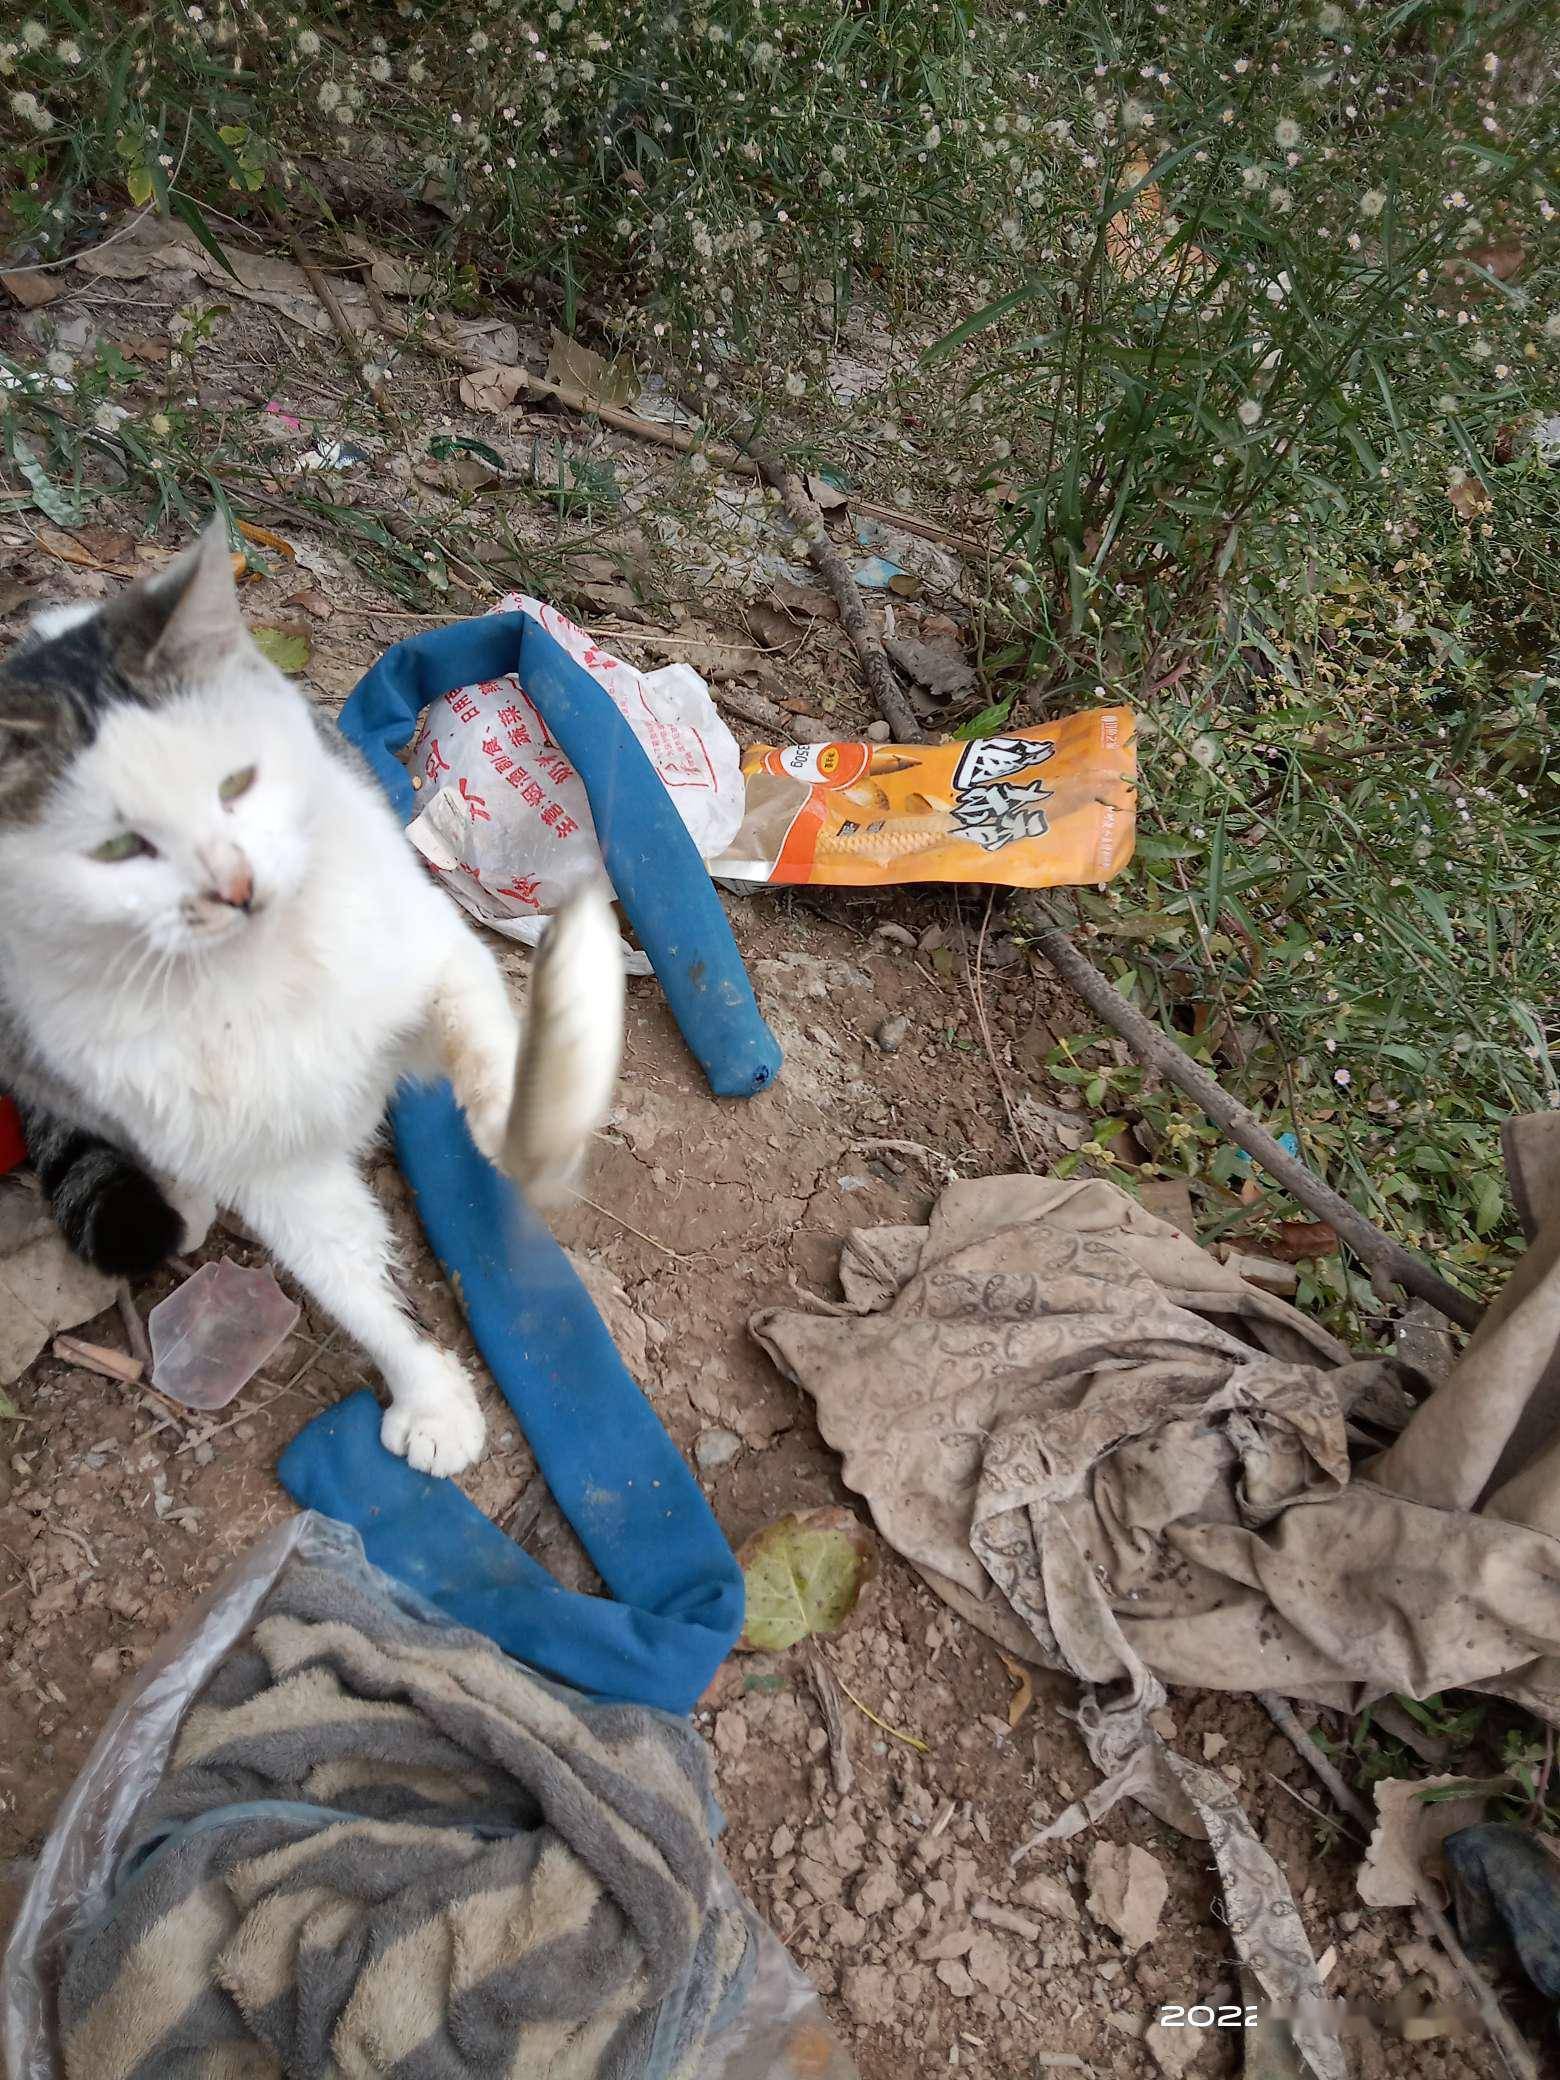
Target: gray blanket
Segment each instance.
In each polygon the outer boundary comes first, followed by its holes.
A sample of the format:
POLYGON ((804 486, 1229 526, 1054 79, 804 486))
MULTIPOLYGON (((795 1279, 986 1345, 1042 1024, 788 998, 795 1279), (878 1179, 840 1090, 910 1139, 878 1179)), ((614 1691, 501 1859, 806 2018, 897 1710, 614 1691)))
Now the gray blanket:
POLYGON ((678 2080, 696 2070, 703 2041, 743 1984, 751 1927, 728 1887, 717 1889, 707 1751, 690 1725, 646 1708, 592 1703, 534 1676, 483 1639, 422 1610, 375 1573, 294 1560, 186 1719, 162 1783, 135 1820, 108 1911, 73 1944, 60 1994, 64 2063, 72 2080, 295 2080, 394 2075, 397 2080, 678 2080))

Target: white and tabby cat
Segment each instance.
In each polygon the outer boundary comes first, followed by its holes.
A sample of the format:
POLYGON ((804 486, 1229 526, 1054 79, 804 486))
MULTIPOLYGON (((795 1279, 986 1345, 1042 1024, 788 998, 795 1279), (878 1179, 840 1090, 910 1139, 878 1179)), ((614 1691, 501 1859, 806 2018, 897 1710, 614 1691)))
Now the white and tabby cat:
POLYGON ((390 1229, 359 1168, 401 1076, 449 1075, 478 1145, 533 1184, 555 1181, 579 1154, 610 1103, 623 1023, 622 970, 611 906, 599 890, 571 903, 551 936, 519 1077, 532 1102, 516 1097, 520 1029, 497 962, 422 867, 366 766, 250 641, 239 613, 224 536, 216 527, 174 565, 102 606, 49 609, 0 669, 0 1087, 21 1101, 31 1152, 58 1222, 78 1255, 116 1275, 140 1276, 170 1252, 197 1247, 219 1205, 235 1212, 379 1366, 391 1396, 382 1439, 419 1469, 454 1474, 480 1454, 484 1423, 464 1366, 417 1331, 395 1295, 390 1229))

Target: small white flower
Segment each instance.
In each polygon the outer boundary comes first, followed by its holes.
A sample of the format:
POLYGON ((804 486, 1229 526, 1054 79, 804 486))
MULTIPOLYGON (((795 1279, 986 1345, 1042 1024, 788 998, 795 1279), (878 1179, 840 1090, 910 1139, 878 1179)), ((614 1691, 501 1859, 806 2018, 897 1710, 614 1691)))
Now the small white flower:
POLYGON ((487 49, 489 44, 487 33, 479 29, 473 32, 468 43, 468 50, 474 54, 479 54, 487 49))
POLYGON ((338 107, 342 99, 342 90, 334 80, 326 80, 318 90, 317 105, 323 111, 328 113, 338 107))
POLYGON ((1371 188, 1361 196, 1359 206, 1361 214, 1370 219, 1378 218, 1384 209, 1388 199, 1386 192, 1378 188, 1371 188))
POLYGON ((150 432, 157 438, 165 438, 172 432, 172 423, 165 413, 157 412, 152 415, 148 423, 150 432))
POLYGON ((427 66, 421 59, 413 59, 407 67, 407 78, 410 84, 420 84, 427 78, 427 66))
POLYGON ((28 121, 33 121, 38 111, 39 106, 36 95, 27 90, 18 90, 9 95, 9 106, 14 113, 28 121))
POLYGON ((1269 192, 1269 204, 1278 213, 1286 213, 1291 209, 1293 201, 1292 193, 1284 186, 1273 186, 1269 192))
POLYGON ((376 81, 382 83, 389 81, 392 75, 392 68, 388 57, 376 54, 371 60, 369 66, 370 76, 376 81))
POLYGON ((318 33, 312 29, 306 28, 300 31, 296 39, 297 50, 303 57, 312 58, 318 56, 321 49, 321 39, 318 33))
POLYGON ((1553 340, 1560 340, 1560 312, 1549 314, 1544 321, 1542 328, 1543 335, 1547 338, 1553 340))
POLYGON ((60 61, 71 66, 75 66, 81 63, 81 48, 73 39, 65 39, 56 44, 56 55, 60 61))
POLYGON ((46 356, 44 366, 49 374, 62 378, 68 378, 73 374, 75 366, 74 358, 68 353, 61 350, 54 350, 46 356))
POLYGON ((23 43, 29 50, 40 50, 48 40, 47 32, 42 24, 35 20, 27 20, 22 25, 20 34, 23 43))
POLYGON ((1358 252, 1362 246, 1362 239, 1358 233, 1352 231, 1346 235, 1346 247, 1352 252, 1358 252))
POLYGON ((106 401, 98 406, 93 415, 94 426, 100 431, 106 433, 113 433, 128 415, 124 408, 106 401))
POLYGON ((1458 411, 1458 400, 1450 394, 1443 394, 1436 399, 1436 410, 1443 414, 1452 415, 1458 411))
POLYGON ((1265 188, 1270 177, 1266 167, 1254 164, 1242 169, 1242 184, 1247 191, 1257 191, 1265 188))
POLYGON ((1253 399, 1246 399, 1237 407, 1237 416, 1242 425, 1250 429, 1258 425, 1263 417, 1263 410, 1261 405, 1253 399))
POLYGON ((1152 125, 1152 117, 1147 107, 1141 101, 1130 99, 1123 104, 1121 115, 1122 122, 1125 129, 1132 131, 1152 125))
POLYGON ((1237 75, 1243 76, 1250 70, 1250 61, 1244 57, 1235 61, 1233 69, 1237 75))
POLYGON ((940 145, 942 134, 938 125, 934 124, 926 131, 924 138, 924 145, 927 150, 934 150, 940 145))
POLYGON ((1298 148, 1302 140, 1301 126, 1294 119, 1286 117, 1281 119, 1274 125, 1274 138, 1279 147, 1287 152, 1298 148))
POLYGON ((800 373, 792 372, 785 379, 785 389, 788 395, 799 398, 806 393, 806 380, 800 373))
POLYGON ((1329 36, 1335 36, 1343 29, 1345 17, 1341 7, 1334 4, 1325 4, 1318 10, 1317 21, 1318 27, 1322 34, 1329 36))

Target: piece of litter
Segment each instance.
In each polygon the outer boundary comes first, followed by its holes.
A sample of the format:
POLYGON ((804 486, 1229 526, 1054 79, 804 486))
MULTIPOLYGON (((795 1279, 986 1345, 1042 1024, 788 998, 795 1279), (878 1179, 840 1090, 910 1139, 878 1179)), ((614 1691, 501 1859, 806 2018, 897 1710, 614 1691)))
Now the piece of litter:
POLYGON ((214 1411, 227 1405, 291 1334, 300 1317, 300 1306, 285 1294, 268 1268, 247 1268, 226 1259, 205 1265, 149 1313, 148 1323, 153 1353, 152 1383, 161 1392, 185 1406, 214 1411))

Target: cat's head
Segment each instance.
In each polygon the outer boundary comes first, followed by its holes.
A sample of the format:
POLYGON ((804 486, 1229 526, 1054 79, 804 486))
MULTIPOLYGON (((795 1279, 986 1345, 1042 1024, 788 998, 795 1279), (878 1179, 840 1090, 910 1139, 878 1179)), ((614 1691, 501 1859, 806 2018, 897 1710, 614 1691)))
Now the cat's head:
POLYGON ((45 610, 31 634, 0 668, 0 919, 35 919, 67 947, 130 936, 163 955, 202 950, 241 938, 298 891, 308 871, 324 755, 307 703, 250 640, 240 615, 224 530, 218 523, 175 563, 100 606, 45 610))

